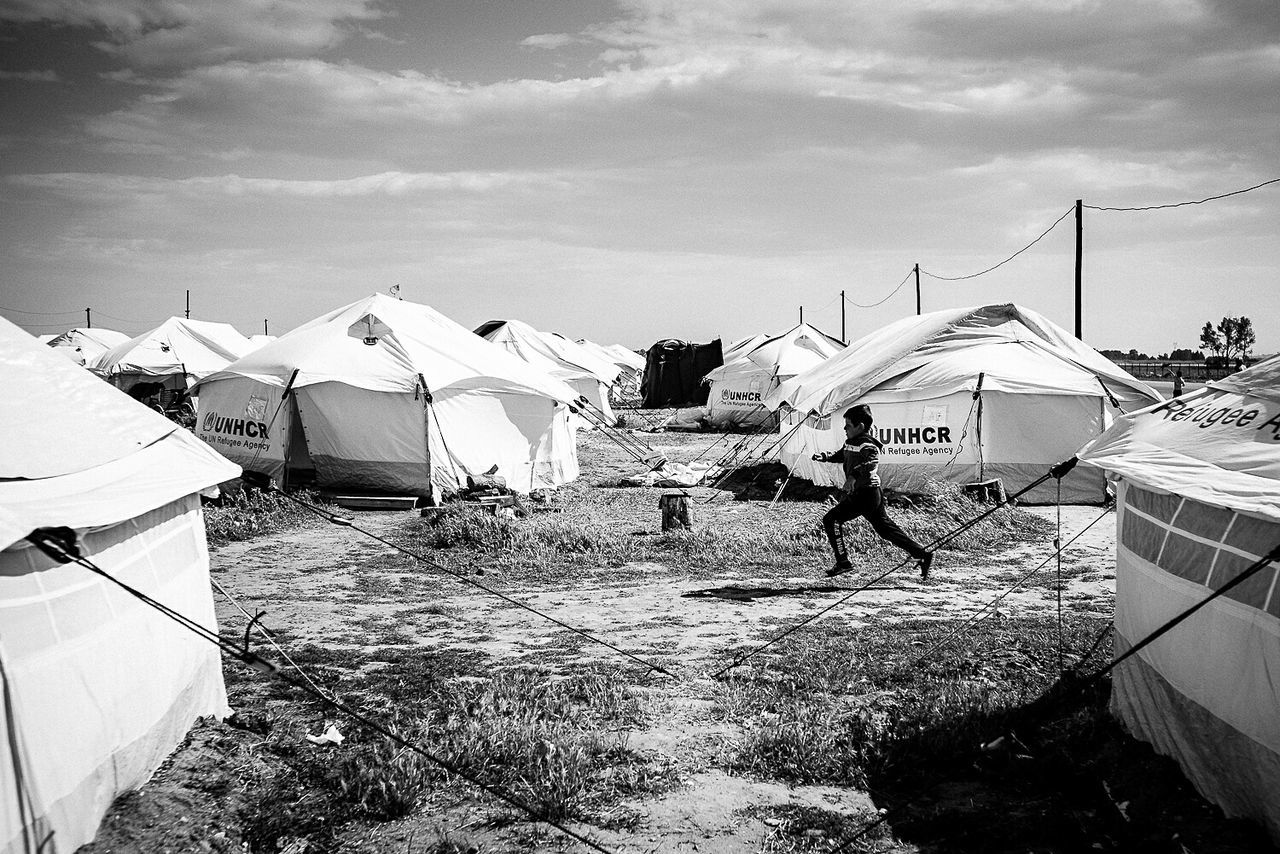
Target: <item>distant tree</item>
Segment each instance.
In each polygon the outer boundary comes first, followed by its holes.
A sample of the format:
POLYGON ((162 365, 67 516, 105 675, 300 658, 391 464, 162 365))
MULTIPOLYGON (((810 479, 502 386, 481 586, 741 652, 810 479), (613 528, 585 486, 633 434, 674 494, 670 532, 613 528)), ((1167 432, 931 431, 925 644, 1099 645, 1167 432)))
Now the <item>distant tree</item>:
POLYGON ((1226 350, 1224 355, 1230 358, 1237 358, 1242 361, 1247 360, 1256 341, 1256 335, 1250 318, 1243 316, 1236 318, 1224 317, 1221 323, 1226 350))
POLYGON ((1215 328, 1212 322, 1207 320, 1200 333, 1200 346, 1201 350, 1206 351, 1216 356, 1221 356, 1223 348, 1223 337, 1219 329, 1215 328))
POLYGON ((1113 361, 1117 361, 1126 358, 1126 354, 1121 351, 1116 349, 1104 349, 1099 351, 1102 356, 1113 361))
POLYGON ((1202 361, 1204 357, 1200 351, 1187 348, 1176 348, 1169 353, 1167 357, 1169 361, 1202 361))
POLYGON ((1227 360, 1238 359, 1247 360, 1256 342, 1256 338, 1251 319, 1245 316, 1235 317, 1226 316, 1215 327, 1211 321, 1207 321, 1201 331, 1200 339, 1201 349, 1227 360))

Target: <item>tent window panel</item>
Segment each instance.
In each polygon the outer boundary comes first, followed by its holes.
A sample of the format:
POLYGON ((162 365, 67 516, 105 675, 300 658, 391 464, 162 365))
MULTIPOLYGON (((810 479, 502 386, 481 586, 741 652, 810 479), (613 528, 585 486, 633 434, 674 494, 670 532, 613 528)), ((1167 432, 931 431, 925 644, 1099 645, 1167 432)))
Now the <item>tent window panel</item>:
POLYGON ((1241 513, 1224 541, 1226 544, 1259 557, 1266 554, 1280 542, 1280 524, 1270 521, 1246 516, 1241 513))
POLYGON ((1123 545, 1140 558, 1155 564, 1165 537, 1166 529, 1134 513, 1124 513, 1122 517, 1120 539, 1123 545))
POLYGON ((1171 531, 1161 557, 1161 568, 1195 583, 1203 585, 1207 583, 1209 573, 1217 549, 1213 546, 1189 539, 1171 531))
MULTIPOLYGON (((1259 609, 1264 609, 1275 574, 1275 567, 1266 567, 1224 595, 1227 597, 1259 609)), ((1211 587, 1217 590, 1238 576, 1256 561, 1223 551, 1220 555, 1214 569, 1211 587)))
POLYGON ((1160 494, 1141 489, 1129 484, 1126 501, 1129 505, 1155 518, 1167 523, 1171 521, 1178 508, 1181 498, 1175 495, 1167 494, 1160 494))
POLYGON ((1210 506, 1188 499, 1176 520, 1176 528, 1213 541, 1221 540, 1230 523, 1233 512, 1229 510, 1210 506))

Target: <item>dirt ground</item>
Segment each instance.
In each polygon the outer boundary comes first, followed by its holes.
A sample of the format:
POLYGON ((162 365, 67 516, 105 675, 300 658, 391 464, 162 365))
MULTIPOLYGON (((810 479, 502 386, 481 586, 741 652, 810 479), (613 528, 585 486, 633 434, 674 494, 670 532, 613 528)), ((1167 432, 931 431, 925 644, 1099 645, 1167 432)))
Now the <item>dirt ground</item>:
MULTIPOLYGON (((725 651, 758 646, 795 621, 838 602, 884 566, 867 559, 848 576, 826 579, 823 564, 804 571, 770 572, 755 566, 730 566, 683 576, 655 563, 586 568, 560 583, 513 573, 473 557, 439 557, 449 569, 666 670, 638 687, 650 709, 646 726, 626 733, 628 746, 658 766, 677 770, 681 785, 663 794, 620 805, 632 817, 625 827, 591 826, 589 833, 612 852, 729 852, 802 850, 780 846, 773 809, 805 807, 870 820, 880 807, 867 792, 845 787, 792 785, 730 774, 713 760, 718 748, 738 735, 711 713, 715 674, 730 663, 725 651)), ((500 668, 528 664, 570 674, 594 662, 619 663, 621 654, 448 575, 426 572, 417 561, 356 531, 316 521, 303 527, 218 548, 211 554, 213 577, 229 596, 214 594, 223 629, 243 631, 247 613, 265 612, 264 624, 295 648, 309 644, 366 651, 377 648, 458 650, 485 655, 500 668)), ((959 619, 978 614, 1023 575, 1043 565, 1035 581, 1007 594, 994 608, 1001 615, 1076 613, 1108 618, 1113 605, 1115 515, 1099 507, 1062 507, 1061 540, 1073 541, 1060 559, 1065 585, 1060 600, 1050 581, 1059 568, 1052 549, 1059 508, 1029 508, 1053 525, 1043 541, 1014 544, 963 560, 943 551, 928 581, 904 570, 851 597, 822 618, 855 629, 870 622, 959 619)), ((141 792, 122 798, 89 851, 250 851, 207 803, 238 786, 215 767, 221 740, 246 737, 221 723, 203 722, 184 746, 141 792), (174 833, 174 823, 190 825, 190 832, 174 833)), ((489 805, 428 809, 404 819, 367 826, 346 835, 340 851, 445 851, 438 840, 460 832, 488 851, 586 851, 548 828, 538 832, 481 819, 489 805)), ((811 502, 735 502, 695 488, 695 526, 767 525, 817 517, 821 506, 811 502)), ((599 523, 615 525, 618 537, 652 537, 659 530, 658 489, 627 491, 628 507, 652 508, 638 514, 603 500, 599 523)), ((583 440, 583 490, 600 489, 635 465, 597 436, 583 440)), ((639 434, 648 444, 676 459, 690 460, 710 439, 704 435, 639 434)), ((416 512, 351 514, 362 529, 390 538, 419 521, 416 512)), ((316 716, 307 732, 297 732, 299 750, 315 749, 304 741, 338 718, 316 716)), ((947 850, 896 840, 873 849, 883 851, 947 850)), ((279 850, 302 854, 309 849, 301 842, 279 850)))

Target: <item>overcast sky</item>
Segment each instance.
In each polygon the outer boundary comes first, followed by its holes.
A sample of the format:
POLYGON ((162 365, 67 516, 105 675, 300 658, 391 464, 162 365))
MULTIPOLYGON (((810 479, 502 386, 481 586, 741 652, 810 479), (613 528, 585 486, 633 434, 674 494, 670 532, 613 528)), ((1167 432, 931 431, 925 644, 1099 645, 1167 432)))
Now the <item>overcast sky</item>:
MULTIPOLYGON (((1140 207, 1202 199, 1280 177, 1280 9, 1274 0, 830 0, 625 0, 190 0, 0 0, 0 313, 38 334, 82 324, 89 305, 96 324, 134 333, 182 309, 190 288, 193 316, 278 334, 328 309, 393 286, 468 325, 509 317, 569 335, 641 348, 664 336, 702 341, 786 330, 799 316, 839 336, 841 289, 853 303, 846 310, 848 339, 916 311, 912 264, 921 264, 923 310, 1016 301, 1072 330, 1076 198, 1096 207, 1140 207), (993 272, 963 281, 1025 247, 1067 213, 1043 239, 993 272)), ((1280 183, 1214 202, 1143 212, 1084 210, 1084 338, 1093 347, 1194 348, 1204 320, 1244 314, 1255 319, 1259 353, 1280 351, 1280 183)))

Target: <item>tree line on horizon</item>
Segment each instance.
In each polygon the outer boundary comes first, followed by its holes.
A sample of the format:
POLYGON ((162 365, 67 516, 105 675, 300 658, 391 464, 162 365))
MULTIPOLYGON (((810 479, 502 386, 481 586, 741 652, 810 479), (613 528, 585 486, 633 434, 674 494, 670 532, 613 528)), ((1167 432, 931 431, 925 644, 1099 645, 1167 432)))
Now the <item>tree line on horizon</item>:
POLYGON ((1179 348, 1152 356, 1132 348, 1127 351, 1116 349, 1102 349, 1099 354, 1112 360, 1176 362, 1205 361, 1208 366, 1226 366, 1234 362, 1242 364, 1249 362, 1256 342, 1256 336, 1251 319, 1246 316, 1234 317, 1226 316, 1216 325, 1211 321, 1206 321, 1200 332, 1199 349, 1179 348))

